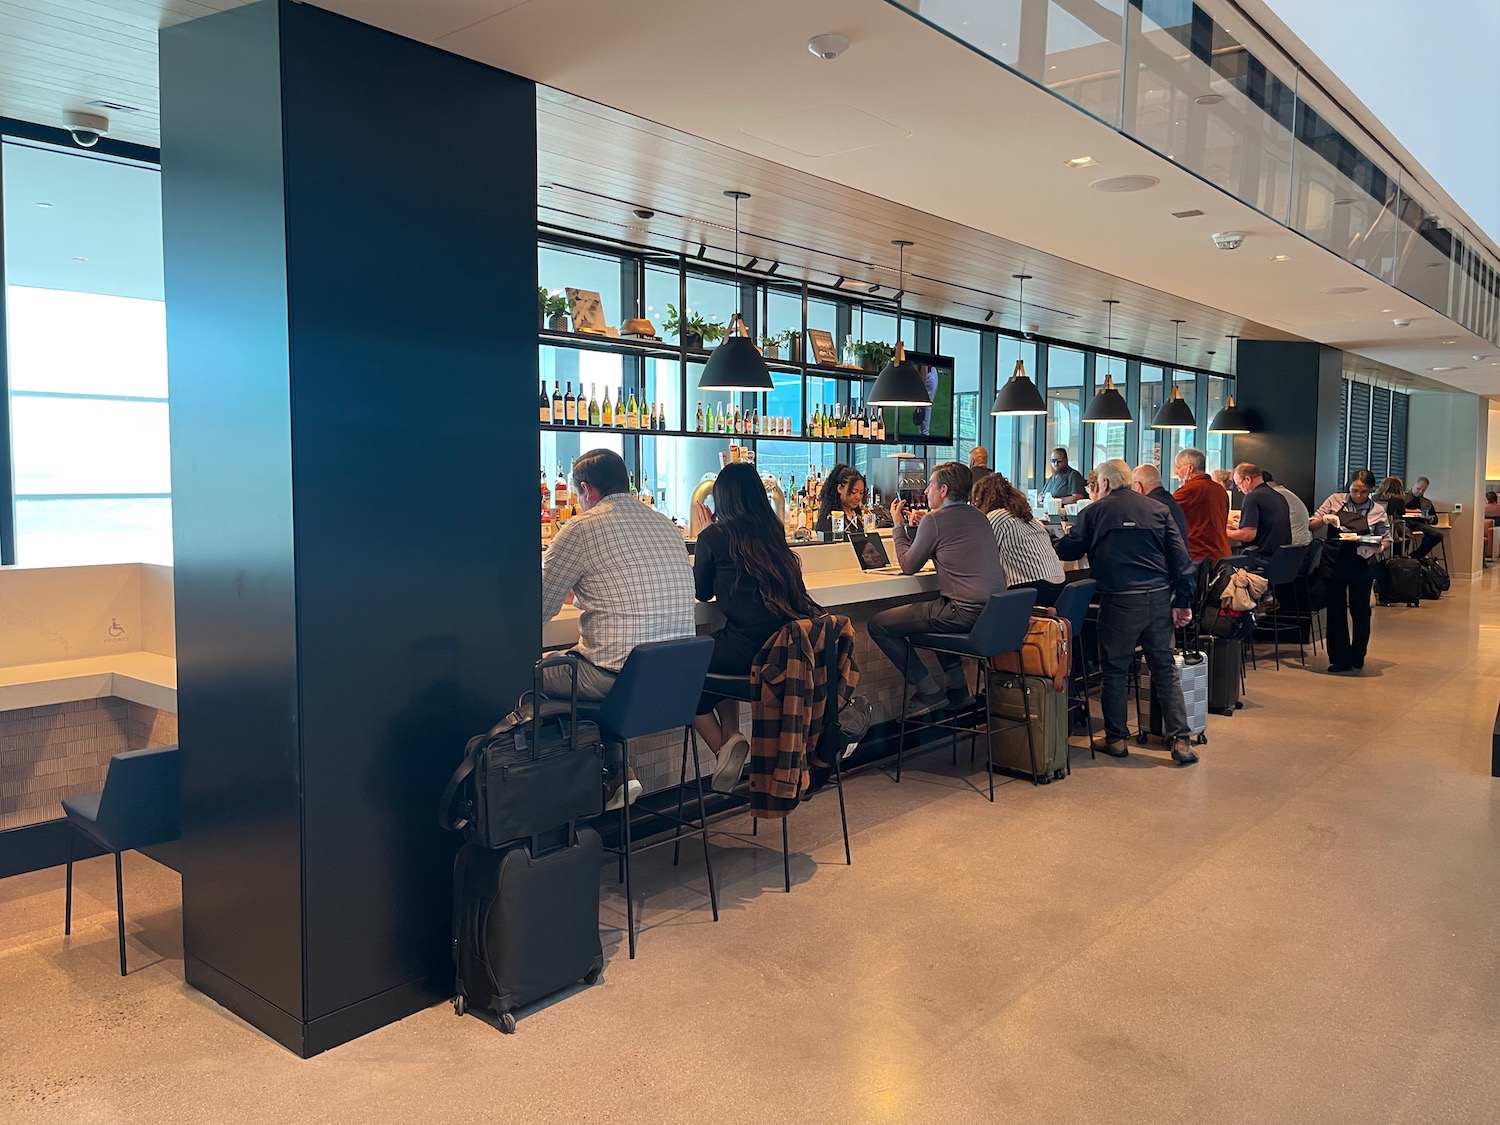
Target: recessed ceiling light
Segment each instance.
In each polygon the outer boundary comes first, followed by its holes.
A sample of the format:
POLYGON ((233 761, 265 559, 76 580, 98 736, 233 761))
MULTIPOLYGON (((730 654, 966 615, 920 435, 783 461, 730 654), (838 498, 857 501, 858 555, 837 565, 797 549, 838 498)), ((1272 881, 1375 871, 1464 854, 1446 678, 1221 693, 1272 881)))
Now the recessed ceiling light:
POLYGON ((1094 166, 1098 163, 1090 156, 1081 156, 1065 161, 1065 166, 1073 168, 1081 168, 1094 166))
POLYGON ((1367 287, 1357 286, 1339 286, 1322 289, 1320 293, 1331 295, 1343 295, 1361 293, 1367 291, 1367 287))
POLYGON ((1456 339, 1446 339, 1440 342, 1445 345, 1452 345, 1458 342, 1456 339))
POLYGON ((1333 199, 1333 205, 1338 206, 1351 205, 1358 201, 1354 198, 1350 197, 1341 197, 1333 199))
POLYGON ((1106 193, 1126 193, 1146 190, 1159 184, 1159 178, 1147 175, 1127 175, 1098 180, 1091 183, 1090 188, 1106 193))
POLYGON ((1269 260, 1273 262, 1282 262, 1290 260, 1290 255, 1280 254, 1269 257, 1269 260))
POLYGON ((1379 310, 1382 313, 1391 313, 1395 311, 1393 308, 1383 308, 1379 310))
POLYGON ((1465 368, 1461 366, 1436 366, 1429 369, 1436 373, 1446 372, 1460 370, 1464 370, 1465 368))
POLYGON ((79 262, 87 262, 89 259, 85 256, 74 256, 72 260, 79 262))
POLYGON ((54 206, 49 202, 38 202, 34 205, 38 208, 46 209, 50 209, 54 206))
POLYGON ((1212 93, 1197 96, 1194 100, 1196 104, 1202 106, 1210 106, 1222 103, 1225 99, 1223 95, 1212 93))

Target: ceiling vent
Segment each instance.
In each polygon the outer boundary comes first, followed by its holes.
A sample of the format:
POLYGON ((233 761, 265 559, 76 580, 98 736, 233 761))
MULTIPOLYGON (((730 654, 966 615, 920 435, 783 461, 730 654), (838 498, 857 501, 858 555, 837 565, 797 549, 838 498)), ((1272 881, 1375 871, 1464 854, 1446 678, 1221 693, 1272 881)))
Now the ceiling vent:
POLYGON ((1191 209, 1183 211, 1171 213, 1174 218, 1183 219, 1203 216, 1205 212, 1198 209, 1191 209))
POLYGON ((87 106, 113 112, 128 113, 140 113, 140 108, 105 99, 100 99, 85 103, 87 106))

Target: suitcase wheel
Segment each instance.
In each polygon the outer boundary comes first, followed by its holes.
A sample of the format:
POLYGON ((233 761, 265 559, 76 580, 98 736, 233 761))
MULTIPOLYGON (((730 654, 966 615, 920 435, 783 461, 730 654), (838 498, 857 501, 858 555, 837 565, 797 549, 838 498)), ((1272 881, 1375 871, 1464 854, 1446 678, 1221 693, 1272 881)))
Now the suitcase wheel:
POLYGON ((591 968, 587 974, 583 978, 583 984, 590 986, 596 984, 602 974, 600 968, 591 968))
POLYGON ((1138 733, 1137 738, 1138 744, 1145 746, 1148 741, 1148 734, 1143 731, 1138 733))
POLYGON ((1234 710, 1243 709, 1243 701, 1237 701, 1234 705, 1234 710))
POLYGON ((1053 777, 1049 774, 1042 774, 1034 779, 1036 784, 1041 785, 1047 785, 1051 783, 1053 777))
POLYGON ((467 1013, 467 1004, 464 995, 461 993, 454 996, 451 1002, 455 1015, 461 1017, 467 1013))
POLYGON ((516 1029, 516 1020, 512 1012, 504 1012, 499 1015, 498 1020, 501 1031, 506 1034, 514 1034, 516 1029))
POLYGON ((1197 745, 1208 745, 1208 739, 1206 733, 1199 733, 1194 740, 1197 745))
POLYGON ((1059 769, 1053 771, 1052 776, 1051 774, 1053 780, 1062 780, 1067 775, 1064 769, 1059 768, 1059 769))

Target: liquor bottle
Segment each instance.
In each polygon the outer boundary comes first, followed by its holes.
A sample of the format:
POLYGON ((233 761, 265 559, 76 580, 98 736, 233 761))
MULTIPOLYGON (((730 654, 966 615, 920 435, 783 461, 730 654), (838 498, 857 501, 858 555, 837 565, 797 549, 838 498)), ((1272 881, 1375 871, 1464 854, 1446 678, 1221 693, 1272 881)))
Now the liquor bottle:
POLYGON ((602 401, 600 423, 602 427, 608 428, 614 426, 614 411, 610 400, 609 389, 607 387, 602 401))
POLYGON ((695 432, 701 433, 704 432, 704 413, 701 401, 697 404, 695 428, 695 432))
POLYGON ((762 426, 762 420, 758 408, 752 410, 750 431, 749 432, 754 435, 759 435, 764 433, 762 426))
POLYGON ((869 428, 869 420, 864 406, 862 404, 857 414, 857 427, 858 437, 863 440, 868 439, 870 435, 869 428))
POLYGON ((639 429, 639 412, 638 403, 632 388, 625 414, 625 429, 639 429))
POLYGON ((641 480, 641 485, 639 495, 640 500, 649 506, 654 506, 654 496, 649 486, 648 479, 643 472, 641 480))
POLYGON ((545 381, 543 380, 541 384, 539 399, 540 421, 543 425, 549 423, 551 419, 551 406, 550 401, 545 390, 545 381))
POLYGON ((657 413, 658 419, 658 429, 664 432, 667 428, 667 423, 664 402, 659 401, 657 413))
POLYGON ((553 491, 553 506, 560 513, 566 510, 569 505, 569 493, 567 480, 561 464, 559 462, 556 481, 553 491))
POLYGON ((589 426, 598 427, 601 425, 601 410, 595 394, 595 384, 590 384, 590 394, 588 404, 588 413, 587 418, 589 426))
POLYGON ((875 440, 884 442, 886 439, 886 433, 883 408, 877 408, 875 412, 875 423, 874 430, 875 440))
POLYGON ((541 507, 544 512, 550 511, 552 500, 552 491, 546 480, 545 468, 542 466, 539 472, 541 503, 541 507))
POLYGON ((638 492, 635 481, 633 471, 629 475, 629 492, 632 497, 638 497, 638 492))
POLYGON ((624 407, 623 388, 619 388, 616 393, 614 412, 614 426, 618 429, 625 428, 626 424, 626 415, 624 407))
POLYGON ((736 435, 742 435, 745 433, 744 418, 740 405, 736 404, 734 408, 733 419, 733 430, 736 435))
POLYGON ((571 381, 567 381, 564 399, 564 423, 568 425, 577 425, 577 404, 576 399, 571 390, 571 381))
POLYGON ((559 425, 564 423, 564 400, 561 393, 559 381, 554 380, 554 389, 551 399, 551 424, 559 425))

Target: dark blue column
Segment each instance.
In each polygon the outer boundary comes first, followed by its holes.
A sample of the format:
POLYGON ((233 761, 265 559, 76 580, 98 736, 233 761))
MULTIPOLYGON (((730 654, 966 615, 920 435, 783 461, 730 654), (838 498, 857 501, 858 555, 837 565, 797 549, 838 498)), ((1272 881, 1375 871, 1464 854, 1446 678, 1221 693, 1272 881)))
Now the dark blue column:
POLYGON ((289 0, 268 0, 165 29, 161 37, 163 202, 171 393, 180 729, 184 755, 183 909, 187 980, 303 1056, 324 1050, 448 996, 452 841, 436 827, 436 799, 468 736, 499 718, 526 685, 539 644, 539 531, 530 498, 535 468, 535 99, 533 83, 289 0))
POLYGON ((1246 413, 1255 432, 1234 437, 1235 460, 1253 462, 1272 472, 1278 482, 1299 496, 1313 509, 1339 487, 1339 418, 1342 372, 1342 351, 1313 342, 1254 341, 1238 341, 1236 379, 1233 389, 1237 406, 1246 413))

